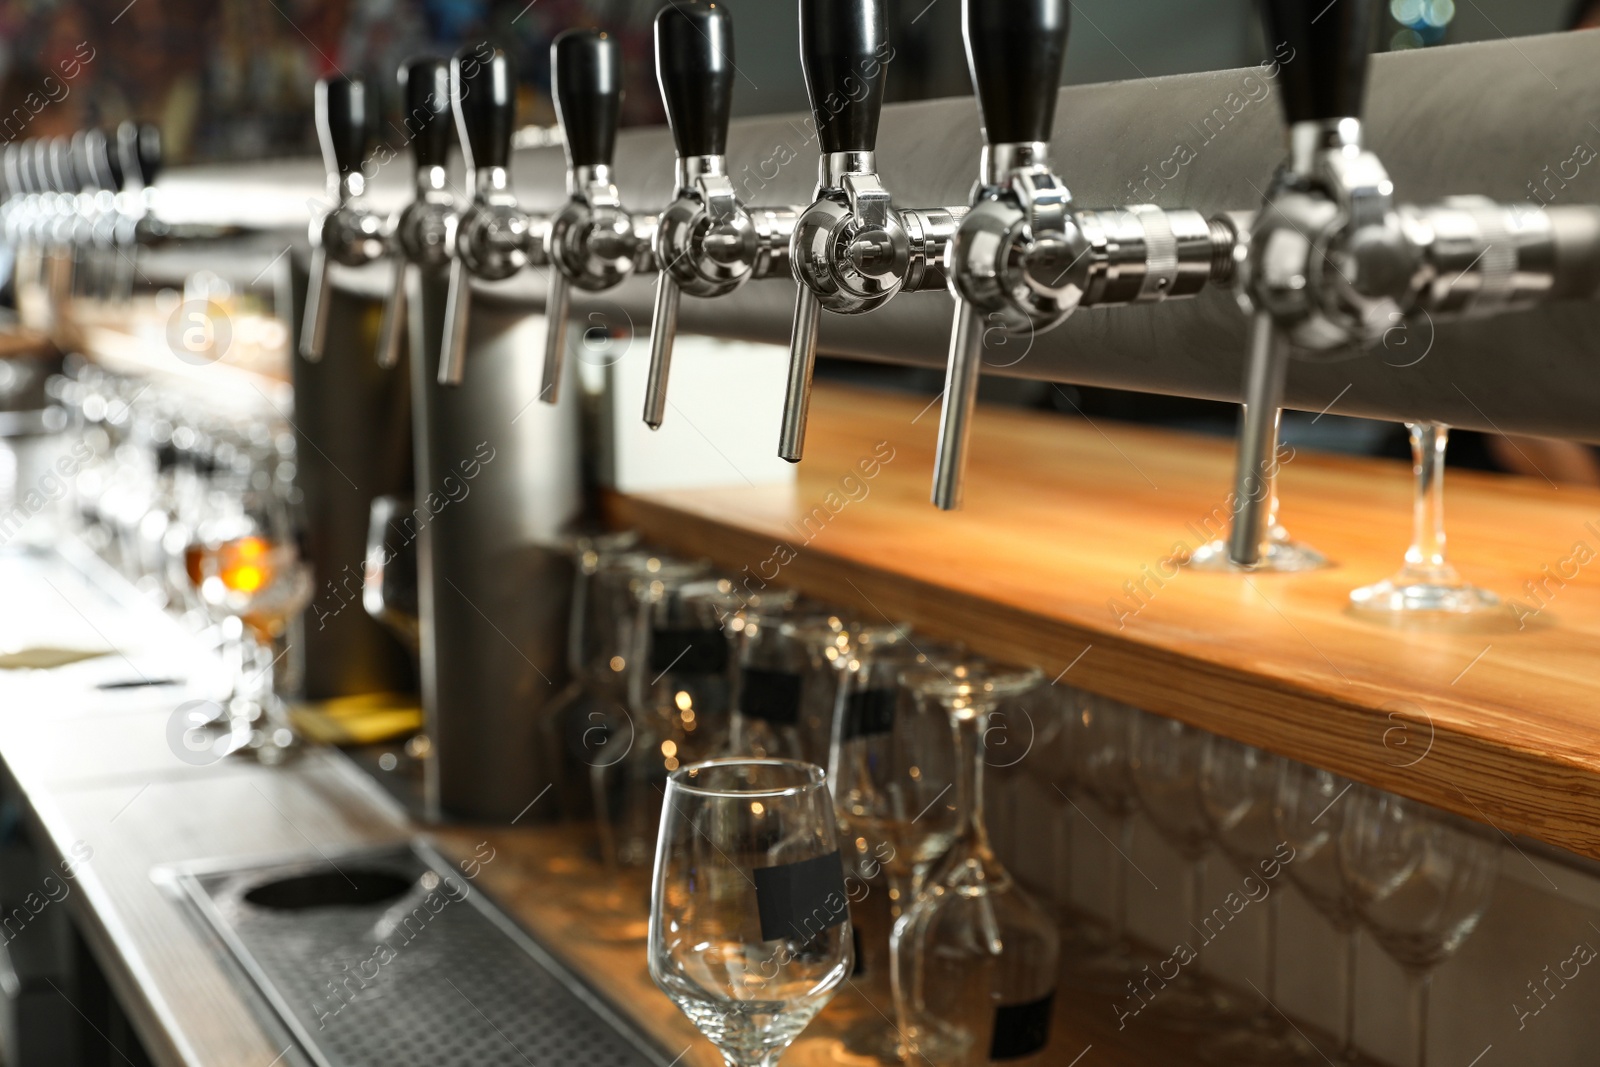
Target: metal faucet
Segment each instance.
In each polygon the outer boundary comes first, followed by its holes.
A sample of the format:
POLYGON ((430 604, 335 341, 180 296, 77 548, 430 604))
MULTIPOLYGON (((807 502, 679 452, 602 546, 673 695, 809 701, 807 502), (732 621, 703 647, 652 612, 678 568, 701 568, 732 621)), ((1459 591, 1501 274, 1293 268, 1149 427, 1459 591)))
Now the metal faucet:
POLYGON ((565 350, 572 287, 595 293, 613 288, 637 269, 651 266, 649 251, 655 227, 654 217, 634 217, 622 206, 612 167, 622 94, 621 53, 617 39, 601 30, 573 29, 558 35, 551 47, 552 89, 557 115, 565 140, 568 165, 568 201, 551 217, 544 243, 550 266, 545 312, 547 328, 540 399, 549 404, 557 403, 565 350))
POLYGON ((539 238, 543 220, 523 210, 510 188, 509 163, 515 112, 516 80, 509 56, 501 49, 480 45, 459 50, 450 62, 450 99, 472 190, 472 202, 458 215, 447 217, 447 247, 451 258, 438 375, 439 384, 459 385, 462 380, 471 298, 471 279, 503 280, 527 266, 544 262, 539 238))
POLYGON ((875 146, 887 67, 894 54, 887 40, 887 0, 800 0, 800 53, 809 99, 822 153, 814 202, 801 213, 792 239, 791 265, 799 287, 791 335, 789 373, 779 445, 779 457, 797 463, 802 457, 821 311, 857 315, 880 307, 899 292, 939 290, 947 285, 941 258, 964 208, 896 208, 876 171, 875 146))
POLYGON ((789 249, 800 207, 747 207, 738 199, 728 175, 726 145, 734 75, 734 40, 731 14, 715 0, 684 0, 664 7, 654 20, 657 75, 676 149, 675 198, 660 213, 653 250, 658 270, 651 330, 650 364, 643 418, 652 429, 660 428, 665 413, 667 385, 681 294, 704 298, 728 295, 752 278, 791 277, 789 249))
POLYGON ((1068 0, 963 0, 964 38, 986 140, 971 205, 950 243, 948 265, 955 306, 932 489, 932 503, 945 510, 961 507, 967 447, 986 336, 998 328, 1005 336, 1031 335, 1056 327, 1081 306, 1116 306, 1194 296, 1209 281, 1231 276, 1232 230, 1211 225, 1199 212, 1143 204, 1105 209, 1075 209, 1068 189, 1050 166, 1048 147, 1068 36, 1068 0))
POLYGON ((1374 15, 1370 0, 1346 0, 1324 11, 1295 0, 1268 0, 1263 11, 1268 39, 1291 46, 1296 59, 1283 67, 1281 84, 1290 155, 1269 186, 1263 206, 1235 249, 1240 303, 1252 315, 1228 554, 1238 567, 1256 567, 1266 556, 1272 475, 1276 464, 1278 423, 1291 349, 1324 352, 1379 342, 1388 331, 1412 318, 1494 314, 1552 298, 1591 296, 1593 266, 1583 244, 1594 218, 1592 207, 1537 208, 1463 195, 1422 207, 1396 205, 1392 183, 1377 156, 1364 147, 1361 115, 1374 15))
POLYGON ((164 234, 165 226, 160 217, 155 182, 164 162, 160 129, 151 124, 127 120, 118 126, 115 149, 108 149, 117 160, 126 187, 115 197, 116 207, 112 244, 117 254, 115 288, 116 295, 123 300, 131 299, 137 268, 138 248, 164 234))
POLYGON ((420 58, 406 61, 397 74, 404 107, 403 128, 411 142, 415 165, 415 199, 392 218, 389 227, 389 254, 392 266, 391 287, 380 329, 377 363, 389 369, 397 364, 407 321, 407 280, 412 267, 436 276, 450 266, 448 236, 459 206, 448 184, 446 166, 453 130, 449 65, 444 59, 420 58))
POLYGON ((383 235, 384 220, 365 203, 366 177, 362 169, 375 107, 363 82, 343 77, 318 81, 315 98, 317 128, 327 173, 327 188, 336 206, 311 224, 310 235, 312 250, 300 345, 301 356, 313 363, 322 358, 330 311, 330 264, 357 266, 376 260, 385 250, 383 235))

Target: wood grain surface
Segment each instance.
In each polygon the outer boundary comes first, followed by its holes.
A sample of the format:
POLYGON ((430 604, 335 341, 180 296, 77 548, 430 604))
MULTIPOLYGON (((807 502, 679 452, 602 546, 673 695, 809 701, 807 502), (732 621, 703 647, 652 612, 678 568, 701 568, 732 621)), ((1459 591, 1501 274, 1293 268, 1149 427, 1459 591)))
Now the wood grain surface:
POLYGON ((975 419, 964 511, 940 514, 928 502, 938 409, 937 399, 819 386, 812 404, 808 449, 797 484, 666 491, 608 499, 609 518, 676 552, 709 556, 752 589, 769 580, 964 643, 985 655, 1040 665, 1055 680, 1134 704, 1588 856, 1600 852, 1600 491, 1508 476, 1452 473, 1445 494, 1452 557, 1466 577, 1507 597, 1507 610, 1482 621, 1378 623, 1349 611, 1347 593, 1397 570, 1410 535, 1411 472, 1407 463, 1297 453, 1285 459, 1280 480, 1281 518, 1291 532, 1326 553, 1336 565, 1305 574, 1204 573, 1178 568, 1173 557, 1226 530, 1233 442, 1108 422, 982 406, 975 419))

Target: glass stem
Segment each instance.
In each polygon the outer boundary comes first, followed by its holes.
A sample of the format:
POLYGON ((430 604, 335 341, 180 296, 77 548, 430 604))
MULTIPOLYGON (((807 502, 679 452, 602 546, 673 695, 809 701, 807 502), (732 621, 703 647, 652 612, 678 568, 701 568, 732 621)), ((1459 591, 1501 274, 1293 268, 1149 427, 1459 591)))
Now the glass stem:
POLYGON ((1345 934, 1346 941, 1344 959, 1344 1010, 1342 1024, 1342 1058, 1347 1063, 1356 1063, 1358 1054, 1355 1032, 1358 984, 1359 926, 1352 923, 1345 934))
POLYGON ((606 872, 615 874, 618 862, 614 830, 610 816, 607 783, 608 766, 596 763, 590 766, 590 780, 601 865, 606 872))
MULTIPOLYGON (((983 788, 983 761, 981 757, 981 739, 993 708, 980 705, 949 711, 956 747, 957 802, 960 810, 957 840, 951 851, 975 858, 980 874, 993 860, 984 817, 983 788)), ((995 914, 992 896, 987 892, 974 895, 979 912, 978 921, 988 952, 998 957, 1003 950, 998 920, 995 914)))
POLYGON ((1428 1037, 1428 1021, 1432 976, 1431 970, 1410 974, 1411 994, 1411 1012, 1415 1046, 1413 1061, 1413 1067, 1427 1067, 1428 1037))
POLYGON ((1447 567, 1443 506, 1443 476, 1449 428, 1440 423, 1409 423, 1415 478, 1414 523, 1413 542, 1405 557, 1409 565, 1434 569, 1447 567))

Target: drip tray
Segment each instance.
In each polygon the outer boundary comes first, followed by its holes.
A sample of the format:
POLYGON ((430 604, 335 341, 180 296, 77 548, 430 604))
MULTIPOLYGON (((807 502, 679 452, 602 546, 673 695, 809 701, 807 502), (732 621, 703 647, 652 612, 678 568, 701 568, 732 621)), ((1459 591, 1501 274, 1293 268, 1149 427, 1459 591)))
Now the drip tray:
POLYGON ((431 1067, 525 1067, 530 1064, 576 1063, 601 1067, 663 1067, 669 1057, 630 1027, 431 848, 418 842, 382 850, 323 854, 244 868, 195 865, 162 869, 158 877, 179 892, 227 947, 311 1062, 322 1067, 393 1067, 397 1064, 427 1064, 431 1067))

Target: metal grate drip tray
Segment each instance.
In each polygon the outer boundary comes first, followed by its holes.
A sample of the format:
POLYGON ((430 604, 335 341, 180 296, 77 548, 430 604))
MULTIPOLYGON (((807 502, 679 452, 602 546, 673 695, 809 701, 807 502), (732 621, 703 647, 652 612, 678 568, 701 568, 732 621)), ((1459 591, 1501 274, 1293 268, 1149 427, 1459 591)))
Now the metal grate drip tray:
POLYGON ((668 1058, 616 1015, 429 847, 415 844, 376 851, 351 852, 241 868, 186 867, 164 872, 222 940, 314 1064, 320 1067, 393 1067, 397 1064, 427 1064, 431 1067, 494 1067, 575 1063, 604 1067, 662 1067, 668 1058))

